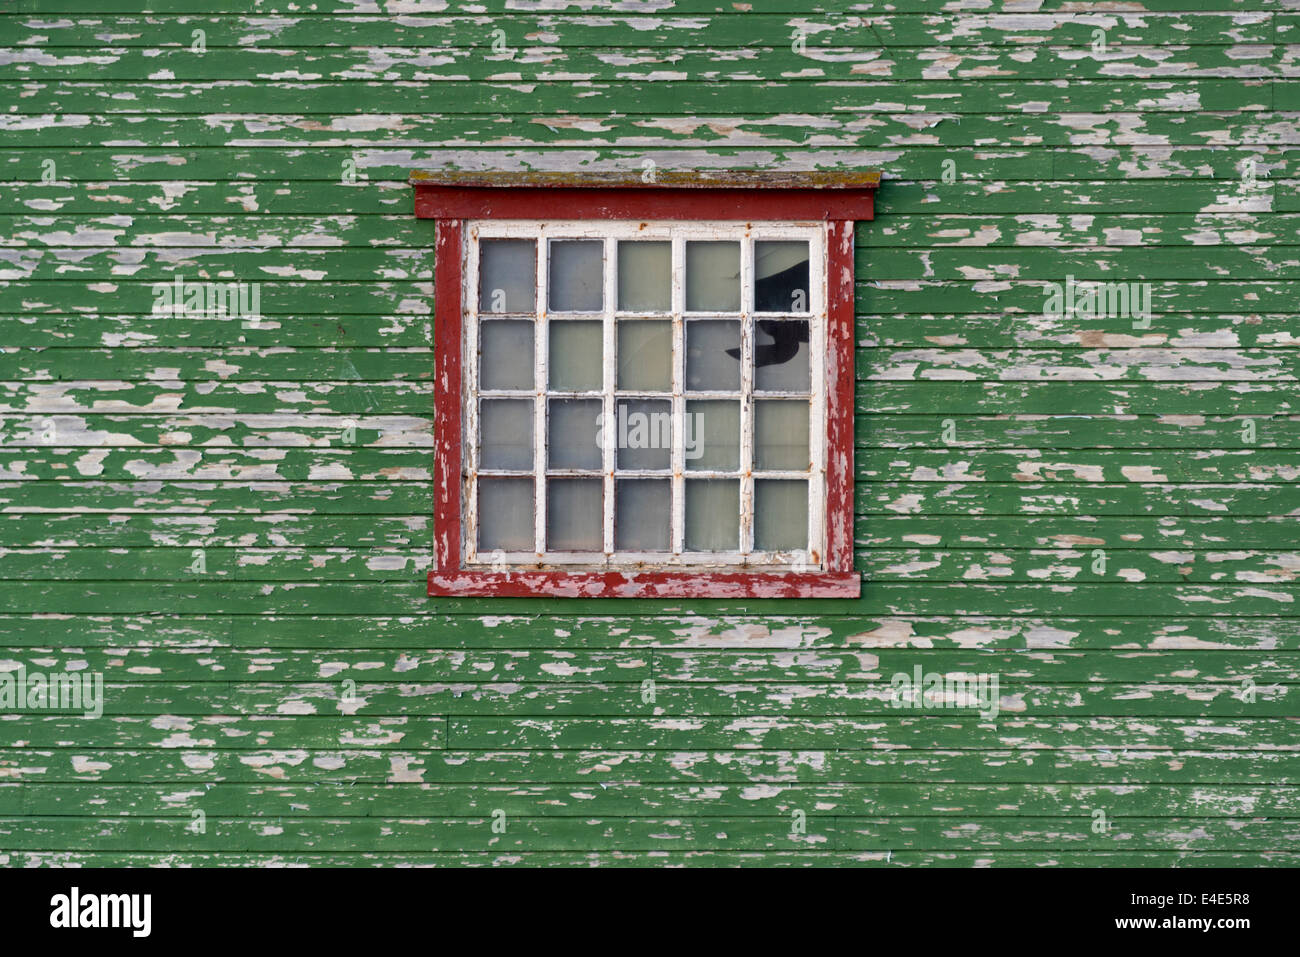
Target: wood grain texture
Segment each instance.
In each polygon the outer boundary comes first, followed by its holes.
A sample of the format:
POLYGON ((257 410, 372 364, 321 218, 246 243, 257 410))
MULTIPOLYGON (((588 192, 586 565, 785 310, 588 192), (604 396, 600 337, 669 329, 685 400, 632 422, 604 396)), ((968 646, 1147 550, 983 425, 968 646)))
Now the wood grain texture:
POLYGON ((104 716, 15 704, 0 710, 0 863, 225 866, 1300 866, 1300 318, 1300 14, 1291 0, 1134 0, 1117 10, 1063 0, 964 2, 633 0, 317 0, 118 0, 14 0, 0 21, 0 549, 0 673, 102 675, 104 716), (435 226, 414 216, 410 175, 638 177, 645 160, 680 176, 882 171, 873 221, 853 230, 853 311, 844 324, 854 359, 852 562, 862 581, 858 599, 599 599, 427 597, 424 576, 434 564, 436 358, 435 226), (153 286, 175 279, 260 285, 261 322, 157 313, 153 286), (1151 317, 1047 313, 1049 283, 1150 283, 1151 317), (940 676, 997 675, 996 717, 956 690, 929 708, 897 708, 892 680, 915 670, 940 676))

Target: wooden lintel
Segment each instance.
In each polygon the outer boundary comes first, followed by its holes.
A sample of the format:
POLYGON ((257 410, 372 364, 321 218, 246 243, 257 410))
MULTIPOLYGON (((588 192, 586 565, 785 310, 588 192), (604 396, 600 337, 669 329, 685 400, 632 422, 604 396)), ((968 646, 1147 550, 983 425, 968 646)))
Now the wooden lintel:
POLYGON ((775 170, 687 170, 658 168, 653 170, 601 171, 414 171, 409 179, 413 185, 472 188, 662 188, 817 190, 847 190, 876 189, 880 184, 879 170, 822 170, 800 171, 775 170))

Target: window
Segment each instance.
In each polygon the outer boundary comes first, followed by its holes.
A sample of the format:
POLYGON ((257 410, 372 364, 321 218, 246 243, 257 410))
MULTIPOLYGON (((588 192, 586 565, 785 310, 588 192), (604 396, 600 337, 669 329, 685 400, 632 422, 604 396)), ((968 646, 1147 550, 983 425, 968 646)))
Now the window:
POLYGON ((825 198, 721 189, 692 192, 682 210, 670 191, 577 189, 573 204, 557 201, 566 190, 502 190, 456 184, 425 198, 439 222, 436 269, 436 570, 429 575, 429 594, 677 597, 856 596, 859 580, 852 570, 852 221, 805 215, 825 198), (786 201, 748 218, 727 215, 740 194, 786 201), (562 220, 535 215, 542 207, 580 215, 562 220), (716 204, 718 219, 704 216, 716 204))
POLYGON ((663 567, 690 565, 777 570, 807 570, 824 551, 824 434, 811 441, 811 423, 824 421, 824 228, 781 224, 498 223, 470 222, 464 355, 478 355, 466 368, 466 567, 561 565, 663 567))

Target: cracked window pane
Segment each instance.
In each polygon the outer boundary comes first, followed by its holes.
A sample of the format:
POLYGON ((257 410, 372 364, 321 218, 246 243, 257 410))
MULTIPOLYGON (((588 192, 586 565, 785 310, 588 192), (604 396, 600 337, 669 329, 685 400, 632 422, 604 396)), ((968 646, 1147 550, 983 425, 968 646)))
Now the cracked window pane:
POLYGON ((754 249, 754 309, 760 312, 784 312, 805 313, 809 311, 810 283, 810 260, 808 243, 801 241, 756 241, 754 249))

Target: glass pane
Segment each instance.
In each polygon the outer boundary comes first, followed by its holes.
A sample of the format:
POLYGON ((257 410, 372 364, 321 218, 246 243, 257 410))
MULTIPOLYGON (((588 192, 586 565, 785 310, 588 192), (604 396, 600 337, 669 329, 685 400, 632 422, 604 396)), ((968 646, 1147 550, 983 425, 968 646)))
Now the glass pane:
POLYGON ((686 389, 692 391, 738 391, 740 387, 740 322, 732 320, 694 320, 686 323, 686 389))
POLYGON ((683 426, 686 468, 690 470, 733 471, 739 469, 740 427, 740 402, 725 400, 698 400, 686 402, 683 426))
POLYGON ((510 320, 496 320, 480 322, 479 386, 484 390, 496 390, 523 389, 531 391, 534 387, 534 327, 532 321, 510 320))
POLYGON ((531 313, 535 311, 535 294, 537 259, 535 240, 526 239, 485 239, 480 242, 479 276, 480 280, 480 313, 531 313))
POLYGON ((755 549, 762 551, 793 551, 807 549, 808 497, 808 483, 803 481, 768 480, 759 479, 754 482, 755 549))
POLYGON ((665 312, 671 310, 671 243, 666 241, 621 241, 618 245, 618 309, 622 311, 642 311, 665 312))
POLYGON ((547 504, 546 533, 548 550, 561 551, 603 551, 603 482, 599 479, 561 479, 547 480, 547 504))
POLYGON ((756 241, 755 246, 755 310, 765 312, 809 312, 809 247, 806 241, 756 241))
POLYGON ((601 321, 575 320, 555 320, 548 322, 548 377, 550 389, 560 391, 600 391, 603 387, 603 331, 601 321))
POLYGON ((727 241, 690 241, 685 243, 686 301, 685 307, 688 311, 723 312, 738 312, 740 308, 740 243, 727 241))
POLYGON ((671 467, 671 402, 666 400, 643 401, 627 400, 616 403, 617 420, 616 459, 618 469, 667 469, 671 467))
POLYGON ((671 516, 670 503, 670 484, 668 480, 620 479, 616 481, 615 549, 627 551, 667 551, 671 548, 670 537, 671 516))
POLYGON ((650 391, 670 391, 672 370, 672 329, 670 321, 654 320, 619 320, 617 326, 618 369, 617 374, 617 388, 623 390, 650 391))
MULTIPOLYGON (((489 553, 494 550, 535 552, 534 535, 535 511, 534 505, 535 483, 531 478, 479 478, 478 483, 478 549, 480 553, 489 553)), ((490 559, 490 554, 480 554, 481 559, 490 559)))
POLYGON ((480 469, 529 470, 533 469, 533 430, 534 402, 526 399, 485 399, 480 401, 480 469))
POLYGON ((763 320, 755 322, 754 357, 755 389, 762 391, 806 392, 810 391, 809 340, 809 322, 799 320, 763 320))
POLYGON ((808 402, 791 400, 766 400, 755 402, 754 439, 755 468, 762 470, 779 470, 802 471, 810 468, 809 451, 809 424, 810 408, 808 402))
POLYGON ((685 481, 685 548, 690 551, 733 551, 739 548, 739 481, 728 479, 696 479, 685 481))
POLYGON ((552 399, 549 403, 548 438, 549 467, 555 469, 601 469, 603 460, 601 447, 598 441, 602 403, 600 399, 552 399))
POLYGON ((550 262, 548 283, 550 310, 555 311, 601 311, 603 301, 603 242, 596 240, 558 241, 550 243, 550 262))

